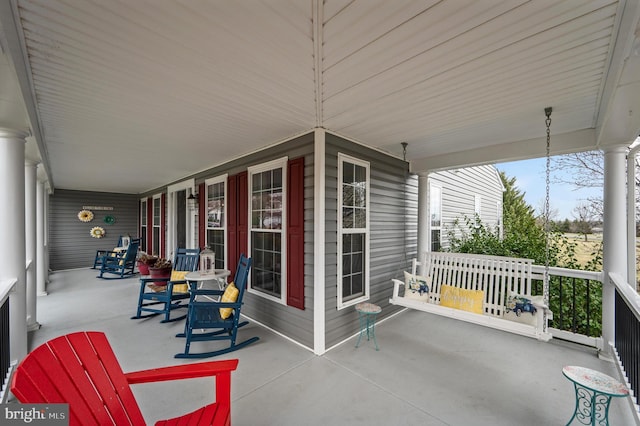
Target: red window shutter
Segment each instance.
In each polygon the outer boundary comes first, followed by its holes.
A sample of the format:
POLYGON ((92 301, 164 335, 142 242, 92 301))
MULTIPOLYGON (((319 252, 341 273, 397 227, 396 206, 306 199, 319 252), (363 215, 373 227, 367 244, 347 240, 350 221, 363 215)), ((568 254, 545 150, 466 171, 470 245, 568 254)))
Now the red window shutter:
POLYGON ((146 234, 147 241, 146 246, 148 251, 152 251, 153 243, 153 197, 147 197, 147 213, 146 211, 147 218, 147 236, 146 234))
POLYGON ((238 255, 237 240, 237 216, 238 212, 237 203, 237 176, 229 176, 227 184, 227 253, 228 264, 227 268, 233 273, 237 266, 238 255))
POLYGON ((200 248, 204 248, 206 244, 206 234, 207 212, 207 199, 206 186, 204 182, 198 185, 198 240, 200 248))
POLYGON ((248 214, 248 174, 246 171, 239 174, 229 177, 227 187, 228 193, 227 197, 228 201, 227 215, 228 249, 229 271, 235 272, 240 254, 243 253, 249 257, 251 256, 247 253, 248 245, 248 222, 247 218, 248 214))
POLYGON ((304 309, 304 158, 300 157, 289 161, 288 165, 287 182, 287 290, 287 305, 300 309, 304 309))
POLYGON ((160 223, 161 227, 160 232, 160 257, 166 257, 165 240, 166 218, 166 194, 162 192, 161 197, 161 218, 160 223))
POLYGON ((238 198, 237 201, 238 208, 237 209, 237 247, 238 248, 237 259, 239 259, 240 254, 244 253, 247 257, 251 257, 248 251, 248 217, 249 213, 248 198, 248 172, 245 171, 237 175, 238 176, 237 187, 238 198))

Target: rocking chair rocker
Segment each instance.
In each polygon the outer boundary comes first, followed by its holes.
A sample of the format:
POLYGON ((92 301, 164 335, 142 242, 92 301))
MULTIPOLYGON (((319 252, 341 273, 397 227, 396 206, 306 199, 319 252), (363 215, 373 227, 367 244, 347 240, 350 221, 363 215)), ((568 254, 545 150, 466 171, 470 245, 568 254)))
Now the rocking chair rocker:
POLYGON ((227 353, 237 350, 259 340, 259 337, 253 337, 240 343, 236 343, 238 328, 248 324, 248 321, 240 322, 240 310, 251 264, 251 259, 242 254, 239 260, 233 283, 228 284, 226 290, 192 289, 188 312, 187 321, 185 325, 185 333, 178 333, 176 337, 186 337, 185 351, 175 355, 175 358, 205 358, 227 353), (198 353, 190 353, 191 342, 216 341, 219 340, 229 340, 229 346, 220 350, 198 353), (232 293, 237 294, 237 300, 233 300, 233 296, 229 297, 232 293), (214 297, 219 297, 221 301, 210 301, 214 297), (208 328, 216 330, 207 332, 208 328))

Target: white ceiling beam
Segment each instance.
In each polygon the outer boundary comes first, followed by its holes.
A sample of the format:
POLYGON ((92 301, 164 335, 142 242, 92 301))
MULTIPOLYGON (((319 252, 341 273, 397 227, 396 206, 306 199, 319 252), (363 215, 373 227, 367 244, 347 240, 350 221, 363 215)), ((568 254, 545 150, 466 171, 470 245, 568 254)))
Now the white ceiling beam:
MULTIPOLYGON (((546 153, 546 137, 542 137, 506 143, 480 148, 413 160, 410 162, 411 172, 418 173, 430 172, 488 164, 495 164, 500 162, 517 161, 527 159, 544 157, 546 153)), ((585 129, 551 136, 551 155, 558 155, 582 151, 597 149, 594 129, 585 129)))

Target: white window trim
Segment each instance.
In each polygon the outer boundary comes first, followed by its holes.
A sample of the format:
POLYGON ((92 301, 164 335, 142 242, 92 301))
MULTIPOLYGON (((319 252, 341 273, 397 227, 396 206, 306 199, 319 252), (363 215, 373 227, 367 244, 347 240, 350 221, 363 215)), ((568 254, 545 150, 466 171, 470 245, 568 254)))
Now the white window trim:
POLYGON ((337 242, 337 307, 338 311, 370 299, 370 284, 369 280, 370 274, 370 188, 371 184, 370 177, 370 163, 342 153, 338 153, 337 207, 337 231, 338 235, 337 242), (342 225, 342 207, 343 192, 342 188, 343 172, 343 162, 347 162, 364 167, 366 170, 366 188, 365 192, 366 202, 365 209, 366 225, 364 229, 360 228, 356 230, 343 230, 342 225), (364 233, 365 237, 365 256, 364 275, 363 279, 364 283, 364 295, 346 302, 342 300, 342 236, 346 233, 364 233))
POLYGON ((248 206, 247 217, 248 229, 247 242, 248 252, 252 253, 251 239, 253 231, 251 214, 252 210, 252 198, 253 182, 252 175, 258 173, 279 168, 282 168, 282 186, 283 190, 282 205, 282 225, 279 231, 281 235, 281 293, 280 298, 273 296, 252 288, 251 269, 248 279, 246 290, 250 293, 281 304, 286 305, 287 297, 287 278, 286 274, 287 268, 287 219, 287 200, 288 196, 287 179, 287 173, 288 157, 287 156, 253 166, 247 168, 248 174, 248 206))
MULTIPOLYGON (((189 179, 167 187, 167 213, 166 218, 167 228, 166 249, 167 257, 172 259, 176 248, 176 234, 175 225, 176 219, 174 215, 177 203, 176 194, 178 191, 185 190, 188 196, 190 191, 191 194, 195 194, 195 179, 189 179)), ((196 248, 195 235, 195 221, 196 211, 189 211, 187 205, 186 219, 187 217, 186 232, 186 248, 196 248)))
POLYGON ((162 227, 162 211, 160 211, 159 223, 154 222, 156 218, 155 213, 155 200, 158 200, 161 210, 162 208, 162 202, 161 200, 162 194, 156 194, 152 196, 152 210, 151 231, 152 235, 151 236, 152 243, 150 248, 153 253, 153 233, 156 226, 160 229, 159 230, 158 253, 154 253, 159 256, 162 250, 162 245, 165 240, 166 236, 162 227))
POLYGON ((147 196, 139 199, 140 204, 139 207, 139 230, 141 231, 143 227, 146 229, 145 241, 141 241, 140 251, 143 245, 148 251, 147 243, 149 232, 149 225, 147 213, 148 205, 148 201, 149 203, 147 196), (144 210, 143 208, 144 205, 144 210))
MULTIPOLYGON (((220 183, 224 183, 224 210, 223 208, 224 222, 221 228, 214 228, 223 230, 225 251, 224 254, 224 260, 225 268, 228 264, 228 258, 227 254, 228 250, 228 234, 227 230, 228 212, 228 174, 224 174, 219 176, 211 178, 205 180, 205 190, 204 199, 206 204, 208 201, 208 186, 220 183)), ((204 225, 205 245, 209 246, 208 235, 208 214, 205 210, 204 225)))

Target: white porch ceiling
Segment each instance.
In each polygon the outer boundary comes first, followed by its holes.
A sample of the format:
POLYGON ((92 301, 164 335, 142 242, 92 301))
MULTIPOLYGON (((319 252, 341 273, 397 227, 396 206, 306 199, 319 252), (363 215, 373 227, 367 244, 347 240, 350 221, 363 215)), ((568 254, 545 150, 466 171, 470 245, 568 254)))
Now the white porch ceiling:
POLYGON ((401 157, 401 142, 409 142, 407 157, 416 171, 537 157, 544 154, 544 108, 552 105, 552 140, 554 152, 568 152, 632 142, 640 130, 640 49, 638 0, 481 0, 329 0, 209 1, 147 0, 4 0, 0 7, 1 40, 0 127, 32 129, 26 154, 44 160, 46 173, 56 188, 129 193, 141 193, 318 127, 401 157))

